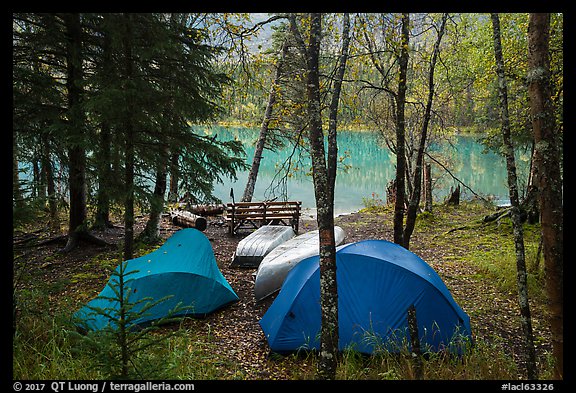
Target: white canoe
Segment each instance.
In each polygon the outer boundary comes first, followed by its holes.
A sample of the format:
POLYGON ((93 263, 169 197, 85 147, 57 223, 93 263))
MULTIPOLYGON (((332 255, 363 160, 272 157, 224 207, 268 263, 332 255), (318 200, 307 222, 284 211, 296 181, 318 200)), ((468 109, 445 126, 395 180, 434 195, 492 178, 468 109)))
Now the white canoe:
POLYGON ((281 226, 267 225, 261 227, 243 239, 239 242, 235 253, 232 260, 231 267, 258 267, 260 263, 267 254, 280 245, 295 236, 293 228, 289 226, 281 226))
MULTIPOLYGON (((289 271, 301 261, 306 258, 315 255, 319 254, 319 239, 318 230, 314 230, 295 237, 278 246, 267 255, 262 260, 256 273, 255 284, 255 299, 259 301, 271 295, 280 289, 285 278, 289 271)), ((345 234, 342 228, 335 226, 334 230, 335 234, 336 246, 344 242, 345 234)))

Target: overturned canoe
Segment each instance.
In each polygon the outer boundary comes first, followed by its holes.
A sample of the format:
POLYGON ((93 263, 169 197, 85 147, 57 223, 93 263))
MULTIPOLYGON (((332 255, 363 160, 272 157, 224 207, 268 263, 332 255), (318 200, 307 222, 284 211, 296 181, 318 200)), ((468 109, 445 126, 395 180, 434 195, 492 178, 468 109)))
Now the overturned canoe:
POLYGON ((267 254, 280 245, 295 236, 294 230, 289 226, 284 226, 266 225, 258 229, 243 239, 239 242, 235 253, 232 260, 231 267, 247 267, 251 268, 258 267, 260 263, 267 254))
MULTIPOLYGON (((318 230, 314 230, 295 237, 278 246, 262 259, 256 274, 254 293, 256 300, 259 301, 271 295, 280 289, 285 278, 289 271, 301 261, 306 258, 318 254, 319 250, 319 237, 318 230)), ((334 231, 336 246, 344 242, 345 234, 342 228, 335 226, 334 231)))

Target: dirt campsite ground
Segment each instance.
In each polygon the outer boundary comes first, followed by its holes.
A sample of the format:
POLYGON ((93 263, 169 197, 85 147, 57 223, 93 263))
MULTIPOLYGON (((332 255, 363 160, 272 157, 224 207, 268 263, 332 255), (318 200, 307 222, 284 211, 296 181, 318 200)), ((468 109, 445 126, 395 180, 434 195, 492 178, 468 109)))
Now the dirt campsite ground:
MULTIPOLYGON (((418 225, 411 241, 411 250, 428 262, 441 276, 457 302, 470 316, 475 340, 497 341, 509 355, 521 362, 522 347, 520 322, 515 291, 503 292, 495 286, 491 280, 477 279, 481 274, 476 266, 467 262, 466 255, 474 250, 499 246, 485 243, 470 245, 469 232, 477 229, 466 229, 467 224, 491 211, 453 207, 450 212, 443 211, 443 218, 430 220, 418 225), (458 239, 468 232, 466 240, 458 239)), ((305 361, 286 358, 282 361, 276 361, 271 356, 266 340, 258 322, 273 300, 274 296, 257 303, 253 295, 255 269, 231 268, 230 263, 238 242, 250 232, 230 236, 221 217, 208 217, 208 226, 204 232, 211 242, 215 256, 221 271, 240 298, 237 302, 204 318, 188 322, 200 333, 209 334, 212 346, 227 362, 222 371, 224 379, 286 379, 290 369, 292 374, 295 368, 301 368, 304 375, 309 364, 305 361)), ((63 244, 47 243, 40 247, 30 247, 18 261, 26 264, 38 283, 45 285, 63 283, 49 295, 59 299, 55 304, 75 310, 98 294, 108 280, 111 263, 102 263, 103 259, 117 258, 117 245, 122 241, 123 229, 119 223, 115 228, 93 233, 115 246, 102 248, 88 243, 65 255, 55 253, 63 244)), ((363 211, 337 217, 335 222, 346 231, 346 243, 365 239, 381 239, 392 240, 392 211, 384 209, 377 211, 363 211)), ((549 335, 542 305, 533 305, 533 324, 538 354, 548 352, 549 335)), ((167 238, 180 228, 163 219, 161 226, 161 237, 167 238)), ((304 214, 300 226, 300 233, 316 228, 316 221, 304 214)), ((30 234, 14 233, 14 244, 17 249, 30 234)), ((37 241, 56 234, 36 231, 37 241)), ((139 217, 136 233, 142 230, 146 217, 139 217)))

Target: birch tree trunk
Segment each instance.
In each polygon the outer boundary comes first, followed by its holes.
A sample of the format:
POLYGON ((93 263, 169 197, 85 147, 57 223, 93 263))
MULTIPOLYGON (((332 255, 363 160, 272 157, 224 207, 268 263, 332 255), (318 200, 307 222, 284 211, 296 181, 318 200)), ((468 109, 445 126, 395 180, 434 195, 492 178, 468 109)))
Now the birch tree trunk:
POLYGON ((518 191, 514 149, 512 143, 509 117, 507 87, 504 69, 504 62, 502 50, 500 23, 498 14, 491 13, 493 32, 493 38, 497 77, 498 75, 498 92, 500 104, 501 125, 504 149, 504 153, 506 160, 509 194, 511 205, 511 216, 516 256, 518 296, 523 333, 526 367, 528 379, 537 379, 538 375, 529 302, 526 264, 522 221, 518 191))
POLYGON ((342 84, 344 78, 348 56, 350 40, 350 19, 348 13, 343 13, 342 46, 334 82, 332 95, 329 110, 328 139, 328 171, 330 199, 333 205, 334 197, 334 193, 337 169, 337 159, 338 155, 337 140, 337 117, 342 84))
POLYGON ((416 160, 413 179, 413 186, 407 211, 406 218, 406 224, 404 230, 402 241, 402 245, 409 250, 410 239, 414 229, 416 220, 418 207, 420 203, 421 195, 422 173, 424 154, 427 141, 428 128, 431 117, 432 107, 434 95, 434 76, 435 68, 440 49, 440 45, 445 29, 448 14, 444 13, 442 17, 441 25, 439 29, 430 62, 428 82, 428 95, 421 132, 419 145, 416 160))
POLYGON ((162 212, 164 208, 164 196, 166 192, 167 184, 168 150, 166 147, 161 155, 160 161, 157 165, 155 184, 155 187, 150 202, 150 212, 148 220, 144 229, 139 235, 139 239, 146 243, 152 244, 161 240, 160 233, 160 223, 162 212))
POLYGON ((329 197, 334 194, 327 192, 329 186, 328 173, 326 163, 322 126, 321 111, 321 103, 319 79, 319 57, 321 34, 321 14, 315 13, 310 15, 310 26, 309 41, 307 53, 307 91, 309 122, 309 135, 313 173, 313 178, 317 210, 317 219, 319 231, 320 283, 321 322, 320 355, 317 373, 318 379, 335 379, 338 357, 338 313, 336 271, 336 257, 334 231, 333 202, 329 197))
POLYGON ((281 51, 280 59, 278 61, 275 74, 270 89, 268 101, 261 127, 255 150, 251 168, 248 177, 247 182, 241 201, 244 202, 251 202, 253 197, 256 181, 258 176, 259 168, 268 132, 268 129, 272 114, 273 107, 276 101, 276 92, 281 74, 281 69, 288 52, 288 40, 284 39, 281 51))
POLYGON ((394 244, 404 245, 403 239, 404 217, 406 165, 405 132, 405 108, 407 84, 407 72, 409 56, 409 30, 410 18, 408 13, 404 13, 402 17, 402 27, 401 50, 399 61, 399 69, 398 92, 396 98, 396 196, 394 212, 394 244))
POLYGON ((337 168, 337 115, 341 86, 344 76, 348 54, 350 38, 350 27, 349 14, 344 14, 341 51, 337 65, 329 110, 328 151, 328 162, 326 159, 322 126, 319 72, 320 42, 322 33, 322 14, 316 13, 309 16, 310 31, 308 45, 306 45, 300 33, 294 14, 289 14, 290 30, 296 41, 299 49, 306 59, 308 117, 309 121, 309 137, 314 187, 317 210, 317 220, 319 232, 319 247, 321 322, 320 354, 317 370, 317 379, 335 379, 339 353, 338 318, 338 296, 336 274, 336 251, 334 231, 334 191, 337 168))
POLYGON ((549 320, 552 337, 553 354, 555 362, 555 378, 563 379, 563 215, 562 176, 560 166, 560 150, 558 145, 559 137, 555 124, 550 84, 550 56, 549 49, 550 27, 550 14, 537 14, 533 13, 529 15, 528 38, 528 82, 532 121, 536 150, 536 163, 538 174, 540 208, 546 283, 549 308, 549 320))
POLYGON ((336 71, 330 107, 328 138, 328 162, 326 159, 322 126, 319 69, 320 44, 322 29, 322 14, 310 14, 310 29, 308 45, 306 46, 296 23, 296 18, 293 14, 289 15, 290 28, 301 52, 305 55, 307 75, 307 95, 309 126, 309 137, 319 233, 319 246, 321 322, 320 354, 317 370, 317 379, 335 379, 338 362, 339 339, 338 332, 338 296, 336 276, 336 252, 334 230, 334 191, 337 163, 337 141, 336 136, 338 103, 348 55, 349 39, 349 14, 344 14, 343 31, 343 44, 336 71))

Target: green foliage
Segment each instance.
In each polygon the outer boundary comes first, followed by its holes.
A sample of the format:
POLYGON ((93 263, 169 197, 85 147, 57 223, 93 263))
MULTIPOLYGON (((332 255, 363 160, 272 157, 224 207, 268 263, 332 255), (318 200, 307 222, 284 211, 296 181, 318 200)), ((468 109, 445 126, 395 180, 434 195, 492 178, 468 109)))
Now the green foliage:
MULTIPOLYGON (((81 72, 76 75, 77 80, 69 80, 65 47, 68 39, 64 22, 71 14, 14 13, 13 18, 13 89, 14 107, 13 126, 14 148, 13 185, 18 201, 14 200, 16 223, 27 217, 22 210, 33 205, 34 199, 46 200, 46 187, 52 185, 57 193, 68 189, 69 147, 77 147, 85 152, 86 166, 77 169, 85 174, 88 202, 96 202, 99 211, 115 203, 123 204, 127 193, 133 191, 136 203, 147 209, 151 203, 154 185, 150 179, 166 162, 168 153, 178 157, 169 168, 174 179, 180 178, 180 193, 187 193, 198 202, 213 200, 213 185, 224 177, 234 178, 238 170, 244 168, 243 151, 239 143, 213 140, 193 131, 191 124, 213 123, 221 110, 219 102, 223 86, 231 80, 215 69, 220 49, 205 42, 207 26, 196 23, 196 17, 191 14, 153 14, 83 13, 79 15, 82 32, 79 57, 83 60, 81 72), (126 161, 129 148, 134 150, 134 184, 126 184, 126 161), (18 169, 33 168, 27 175, 33 188, 23 191, 18 169), (72 110, 82 122, 81 133, 69 125, 69 117, 72 110), (71 86, 75 86, 80 100, 72 109, 69 97, 71 86), (131 30, 126 29, 126 17, 130 20, 131 30), (48 177, 49 167, 54 172, 48 177)), ((58 193, 55 198, 59 200, 64 196, 58 193)))
POLYGON ((365 207, 362 211, 371 212, 377 212, 386 208, 387 206, 385 202, 383 200, 378 193, 373 192, 370 198, 364 197, 362 198, 362 202, 365 207))
MULTIPOLYGON (((511 223, 508 219, 504 222, 487 227, 481 241, 470 236, 469 241, 476 245, 465 258, 478 267, 485 277, 495 283, 504 293, 515 293, 517 289, 517 272, 515 251, 511 223)), ((534 230, 534 225, 524 224, 524 238, 526 263, 527 267, 535 266, 538 255, 539 232, 534 230)), ((529 270, 527 275, 528 285, 528 292, 531 298, 544 301, 546 296, 543 278, 544 278, 543 267, 541 263, 540 268, 529 270)))

